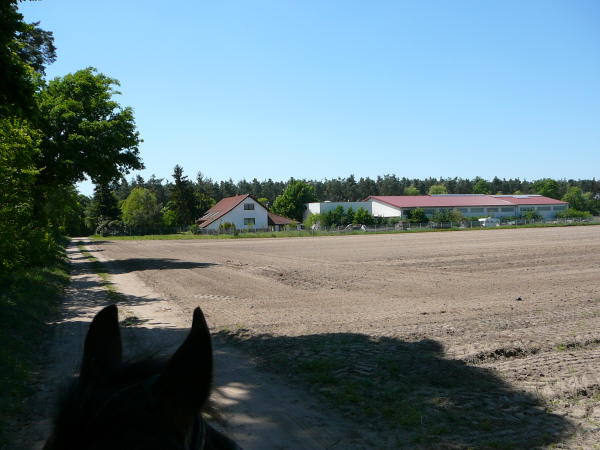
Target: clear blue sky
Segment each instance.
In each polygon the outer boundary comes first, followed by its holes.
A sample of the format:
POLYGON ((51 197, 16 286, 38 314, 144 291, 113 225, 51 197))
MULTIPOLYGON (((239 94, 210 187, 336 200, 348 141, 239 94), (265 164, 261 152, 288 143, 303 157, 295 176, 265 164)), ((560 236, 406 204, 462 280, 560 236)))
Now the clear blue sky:
POLYGON ((20 4, 27 21, 41 20, 43 28, 54 32, 59 59, 47 70, 49 78, 92 66, 122 82, 120 104, 133 106, 142 139, 141 153, 147 169, 140 174, 169 177, 175 164, 181 164, 191 179, 199 171, 214 179, 245 179, 330 178, 352 174, 358 177, 390 173, 410 177, 445 176, 593 178, 600 176, 600 4, 599 0, 487 1, 221 1, 203 2, 46 0, 20 4))

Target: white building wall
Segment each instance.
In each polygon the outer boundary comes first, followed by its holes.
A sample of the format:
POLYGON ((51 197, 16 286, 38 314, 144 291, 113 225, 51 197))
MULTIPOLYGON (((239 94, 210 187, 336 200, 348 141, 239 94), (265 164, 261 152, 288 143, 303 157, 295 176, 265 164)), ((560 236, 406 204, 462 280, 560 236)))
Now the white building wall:
POLYGON ((221 224, 226 222, 233 223, 237 229, 246 229, 250 228, 259 229, 268 229, 268 217, 267 210, 261 205, 250 197, 248 197, 229 212, 206 227, 208 229, 217 230, 221 224), (244 218, 255 218, 255 225, 248 225, 244 224, 244 218), (244 204, 254 204, 254 210, 244 210, 244 204))
POLYGON ((394 207, 390 205, 373 200, 372 203, 372 215, 380 217, 402 217, 402 213, 401 209, 394 207))
POLYGON ((369 202, 320 202, 310 203, 306 204, 307 207, 304 214, 304 219, 311 214, 322 214, 331 211, 335 209, 339 206, 341 206, 346 210, 352 208, 356 212, 357 209, 360 208, 366 209, 370 214, 373 214, 372 209, 372 202, 368 201, 369 202))

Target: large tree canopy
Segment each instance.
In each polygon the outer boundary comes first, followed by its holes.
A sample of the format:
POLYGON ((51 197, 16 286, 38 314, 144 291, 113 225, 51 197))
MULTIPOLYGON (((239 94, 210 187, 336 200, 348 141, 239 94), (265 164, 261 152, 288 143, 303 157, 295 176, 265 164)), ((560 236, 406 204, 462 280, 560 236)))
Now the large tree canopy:
POLYGON ((54 46, 52 33, 38 28, 39 22, 29 24, 24 22, 23 16, 17 11, 17 0, 2 0, 0 4, 0 117, 16 115, 31 117, 35 110, 33 98, 35 90, 40 81, 38 74, 44 74, 45 65, 52 63, 56 58, 56 50, 54 46))
POLYGON ((316 200, 315 190, 313 186, 303 181, 292 181, 281 195, 276 198, 273 205, 273 211, 277 214, 300 221, 302 221, 306 203, 312 202, 316 200))
POLYGON ((88 68, 50 81, 38 95, 40 115, 39 127, 43 133, 41 145, 41 157, 38 165, 41 169, 39 185, 48 186, 56 186, 82 181, 87 176, 97 183, 104 184, 117 179, 132 169, 143 169, 143 164, 139 157, 138 145, 141 141, 136 128, 132 109, 128 107, 122 108, 112 97, 119 92, 113 89, 119 82, 100 73, 93 68, 88 68))

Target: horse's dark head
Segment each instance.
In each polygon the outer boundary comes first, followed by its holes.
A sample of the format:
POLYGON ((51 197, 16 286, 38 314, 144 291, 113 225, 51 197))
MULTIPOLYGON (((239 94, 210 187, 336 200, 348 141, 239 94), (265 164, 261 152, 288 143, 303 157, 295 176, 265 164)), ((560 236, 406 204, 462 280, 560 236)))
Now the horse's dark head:
POLYGON ((53 433, 46 443, 45 450, 74 450, 127 449, 168 450, 233 449, 238 448, 234 443, 204 422, 200 413, 210 394, 212 375, 212 348, 209 330, 200 307, 194 311, 192 328, 186 340, 166 364, 150 361, 127 364, 122 363, 122 350, 117 307, 113 305, 102 309, 93 319, 86 337, 80 374, 65 396, 56 419, 53 433))

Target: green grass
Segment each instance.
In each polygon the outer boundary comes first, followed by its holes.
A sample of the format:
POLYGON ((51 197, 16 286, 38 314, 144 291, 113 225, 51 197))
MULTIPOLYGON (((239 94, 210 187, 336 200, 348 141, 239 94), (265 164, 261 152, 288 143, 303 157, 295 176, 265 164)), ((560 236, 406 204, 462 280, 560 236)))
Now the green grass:
POLYGON ((92 235, 91 238, 102 240, 189 240, 198 239, 203 240, 226 239, 269 238, 309 237, 322 236, 340 236, 355 235, 378 234, 395 234, 439 232, 462 231, 489 230, 531 228, 567 227, 578 226, 587 226, 600 225, 597 221, 591 223, 547 224, 505 225, 497 227, 449 228, 437 229, 421 228, 415 228, 408 230, 386 230, 371 232, 365 232, 358 230, 343 232, 315 231, 304 230, 300 231, 262 232, 246 232, 235 235, 229 234, 207 235, 197 234, 193 234, 189 232, 174 234, 153 235, 111 236, 92 235))
POLYGON ((19 271, 3 276, 0 281, 0 449, 7 444, 10 421, 21 408, 25 397, 32 392, 32 372, 39 361, 39 355, 45 351, 45 342, 50 336, 47 320, 55 313, 69 279, 68 266, 63 254, 55 264, 44 267, 19 271))

